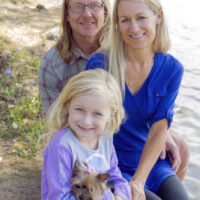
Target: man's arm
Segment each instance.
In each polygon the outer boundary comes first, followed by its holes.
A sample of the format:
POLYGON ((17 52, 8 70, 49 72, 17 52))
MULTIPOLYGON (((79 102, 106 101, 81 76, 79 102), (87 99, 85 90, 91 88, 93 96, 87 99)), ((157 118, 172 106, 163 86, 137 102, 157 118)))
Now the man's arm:
POLYGON ((46 114, 48 110, 51 105, 59 95, 60 93, 58 86, 59 80, 53 70, 51 64, 48 60, 43 58, 41 61, 38 74, 38 79, 40 95, 41 103, 42 103, 43 113, 46 114))

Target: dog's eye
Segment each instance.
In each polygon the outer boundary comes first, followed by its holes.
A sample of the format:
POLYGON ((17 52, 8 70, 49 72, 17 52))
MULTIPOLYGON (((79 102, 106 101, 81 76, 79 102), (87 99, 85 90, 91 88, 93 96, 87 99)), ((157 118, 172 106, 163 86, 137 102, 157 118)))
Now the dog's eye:
POLYGON ((87 186, 85 185, 82 186, 83 189, 87 189, 87 186))
POLYGON ((78 185, 73 186, 77 189, 80 189, 82 187, 78 185))

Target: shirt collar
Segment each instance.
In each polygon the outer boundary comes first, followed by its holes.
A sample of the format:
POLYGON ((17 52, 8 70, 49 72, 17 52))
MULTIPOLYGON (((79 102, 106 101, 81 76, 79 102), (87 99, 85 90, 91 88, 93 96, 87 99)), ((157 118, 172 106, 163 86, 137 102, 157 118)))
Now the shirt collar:
POLYGON ((77 63, 77 61, 80 57, 85 59, 88 60, 89 58, 89 56, 84 53, 81 49, 77 47, 74 41, 72 41, 72 48, 71 46, 72 50, 72 58, 70 62, 70 64, 74 64, 76 61, 77 63))

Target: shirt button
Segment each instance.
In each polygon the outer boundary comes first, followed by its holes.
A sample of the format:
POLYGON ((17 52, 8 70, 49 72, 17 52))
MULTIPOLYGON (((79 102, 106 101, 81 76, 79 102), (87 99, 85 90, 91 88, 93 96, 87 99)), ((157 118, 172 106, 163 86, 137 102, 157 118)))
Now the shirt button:
POLYGON ((160 96, 160 94, 158 93, 156 93, 156 96, 160 96))

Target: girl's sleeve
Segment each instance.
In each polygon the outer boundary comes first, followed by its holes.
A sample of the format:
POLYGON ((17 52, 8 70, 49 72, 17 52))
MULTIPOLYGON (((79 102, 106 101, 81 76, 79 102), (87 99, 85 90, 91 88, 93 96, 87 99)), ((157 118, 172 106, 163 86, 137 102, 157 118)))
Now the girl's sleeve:
POLYGON ((115 196, 119 196, 124 200, 129 200, 131 199, 130 195, 130 191, 129 186, 127 181, 122 177, 121 172, 118 167, 118 161, 117 156, 113 145, 112 147, 112 151, 110 163, 111 169, 107 172, 110 173, 110 177, 108 181, 114 184, 114 194, 115 196))
POLYGON ((66 147, 65 146, 55 145, 57 146, 50 145, 48 149, 48 153, 44 152, 44 154, 47 153, 44 156, 44 160, 42 176, 42 200, 76 200, 74 196, 72 194, 70 181, 72 174, 72 154, 70 150, 66 147))

